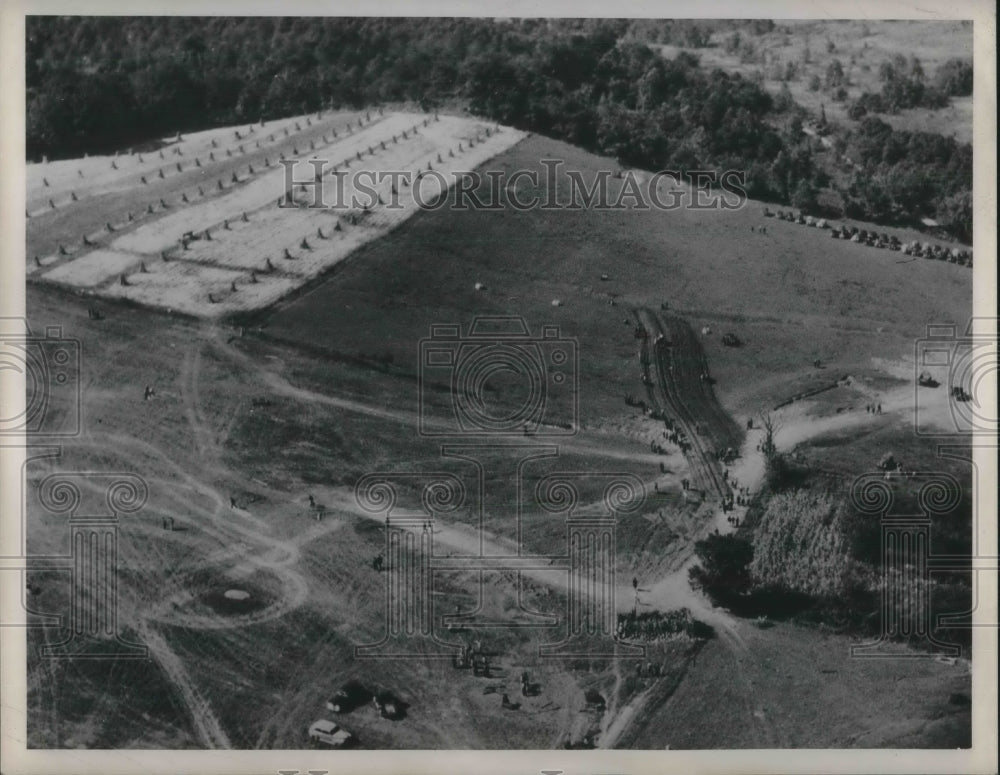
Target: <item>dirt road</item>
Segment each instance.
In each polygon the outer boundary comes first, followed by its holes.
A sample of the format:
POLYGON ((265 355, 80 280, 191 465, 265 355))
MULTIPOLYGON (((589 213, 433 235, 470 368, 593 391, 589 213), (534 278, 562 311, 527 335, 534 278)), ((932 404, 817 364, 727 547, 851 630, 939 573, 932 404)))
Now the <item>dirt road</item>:
POLYGON ((651 310, 643 308, 636 311, 636 317, 645 335, 641 340, 641 363, 649 397, 662 416, 669 417, 680 431, 682 442, 688 446, 685 454, 691 466, 697 488, 724 501, 731 493, 715 453, 719 449, 725 449, 736 435, 728 428, 733 423, 718 406, 710 387, 701 376, 706 373, 700 348, 683 323, 677 320, 669 327, 651 310))

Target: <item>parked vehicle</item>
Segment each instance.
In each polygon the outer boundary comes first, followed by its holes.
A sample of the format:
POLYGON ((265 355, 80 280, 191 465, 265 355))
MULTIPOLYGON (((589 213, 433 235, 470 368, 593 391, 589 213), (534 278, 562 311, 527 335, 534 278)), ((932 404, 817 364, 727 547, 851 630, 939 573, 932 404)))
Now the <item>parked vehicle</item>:
POLYGON ((309 728, 308 733, 310 742, 314 745, 323 744, 335 748, 348 748, 357 741, 354 735, 331 720, 325 719, 316 720, 309 728))

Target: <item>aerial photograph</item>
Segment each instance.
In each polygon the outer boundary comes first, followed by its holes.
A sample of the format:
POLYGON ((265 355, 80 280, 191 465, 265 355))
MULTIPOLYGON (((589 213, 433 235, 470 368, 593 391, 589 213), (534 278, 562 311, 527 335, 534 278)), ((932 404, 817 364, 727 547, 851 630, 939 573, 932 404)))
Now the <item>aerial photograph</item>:
POLYGON ((325 750, 333 772, 341 749, 464 750, 969 749, 973 744, 973 619, 987 580, 976 540, 976 487, 996 487, 975 465, 975 440, 995 433, 996 321, 974 315, 973 268, 997 257, 973 248, 973 22, 968 20, 115 16, 26 16, 24 20, 25 316, 1 319, 0 367, 24 371, 26 408, 0 416, 0 439, 23 433, 17 552, 4 552, 2 582, 18 589, 26 640, 26 749, 325 750))

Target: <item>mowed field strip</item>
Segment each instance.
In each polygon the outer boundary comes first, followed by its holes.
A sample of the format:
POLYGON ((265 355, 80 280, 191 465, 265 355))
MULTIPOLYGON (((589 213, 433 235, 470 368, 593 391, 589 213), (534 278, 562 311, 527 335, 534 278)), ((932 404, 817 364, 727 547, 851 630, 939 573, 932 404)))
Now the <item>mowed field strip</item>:
POLYGON ((272 146, 322 123, 331 123, 314 116, 298 116, 264 123, 212 129, 163 139, 161 148, 122 154, 97 156, 30 164, 27 168, 27 209, 32 218, 51 209, 68 206, 99 194, 124 190, 140 185, 143 176, 150 181, 158 178, 161 169, 165 177, 198 167, 211 165, 213 155, 216 161, 229 158, 272 146))
POLYGON ((267 306, 350 255, 354 250, 394 228, 440 195, 442 184, 453 186, 456 174, 473 170, 525 137, 522 132, 469 119, 398 113, 380 118, 315 150, 300 149, 294 180, 311 181, 315 169, 308 159, 325 159, 324 203, 338 207, 315 207, 312 189, 298 185, 292 190, 297 207, 278 207, 286 186, 286 169, 277 163, 226 193, 195 204, 195 195, 172 205, 179 209, 114 238, 108 248, 82 252, 61 263, 58 255, 36 263, 43 280, 89 290, 99 296, 124 298, 205 318, 267 306), (378 191, 378 200, 371 209, 358 208, 369 196, 355 188, 355 174, 367 172, 362 181, 378 191), (386 178, 375 184, 381 172, 407 172, 412 185, 386 178))

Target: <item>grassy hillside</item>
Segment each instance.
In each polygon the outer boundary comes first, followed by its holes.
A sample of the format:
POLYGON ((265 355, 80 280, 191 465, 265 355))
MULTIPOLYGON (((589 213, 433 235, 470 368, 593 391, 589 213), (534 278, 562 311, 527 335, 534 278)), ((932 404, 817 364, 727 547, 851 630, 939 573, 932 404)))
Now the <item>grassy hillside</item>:
MULTIPOLYGON (((851 373, 872 371, 874 356, 896 360, 908 355, 929 322, 965 322, 971 313, 971 273, 959 266, 925 259, 899 264, 901 254, 830 239, 826 232, 763 218, 761 206, 751 203, 739 211, 513 211, 430 211, 358 253, 333 276, 299 297, 281 304, 266 320, 267 335, 350 355, 391 357, 392 371, 411 377, 417 373, 419 341, 435 322, 469 322, 475 315, 521 315, 534 327, 553 323, 579 344, 581 416, 586 424, 600 424, 606 417, 624 412, 624 396, 641 392, 632 327, 623 324, 627 307, 669 305, 669 309, 714 332, 702 338, 721 401, 737 418, 760 411, 810 385, 851 373), (730 330, 746 344, 739 348, 724 347, 720 338, 730 330), (813 368, 819 358, 826 368, 813 368)), ((535 135, 490 162, 493 169, 543 171, 539 158, 556 158, 588 177, 615 164, 559 142, 535 135)), ((415 402, 413 382, 401 383, 399 402, 415 402)), ((612 201, 621 182, 611 180, 612 201)), ((896 231, 905 242, 915 235, 896 231)))
MULTIPOLYGON (((821 118, 812 98, 824 54, 813 65, 811 36, 822 35, 823 25, 781 27, 765 20, 745 23, 718 20, 699 30, 698 23, 665 20, 481 19, 109 18, 29 17, 27 36, 27 148, 32 159, 120 149, 178 132, 341 106, 410 102, 426 110, 455 105, 520 129, 538 132, 647 168, 746 170, 750 195, 811 210, 823 207, 886 223, 917 224, 922 217, 935 217, 954 237, 971 239, 971 148, 966 139, 894 131, 883 145, 910 147, 910 158, 856 159, 851 137, 839 135, 836 155, 800 130, 803 114, 821 118), (809 80, 809 97, 803 110, 789 88, 772 95, 768 77, 787 85, 809 80), (843 157, 863 175, 856 181, 837 168, 843 157), (836 193, 824 201, 816 195, 825 188, 836 193)), ((911 27, 882 23, 870 53, 866 44, 828 85, 846 105, 848 85, 867 84, 869 70, 882 71, 881 56, 893 58, 914 34, 911 27)), ((899 93, 966 94, 968 63, 959 58, 941 70, 944 87, 918 86, 912 61, 904 59, 884 85, 907 84, 899 93)), ((935 51, 956 49, 960 58, 971 40, 967 27, 951 32, 935 51)), ((830 65, 838 44, 828 38, 824 51, 830 65)), ((915 34, 925 42, 932 34, 926 25, 915 34)), ((832 24, 831 36, 852 35, 832 24)), ((911 95, 901 104, 923 104, 911 95)))
MULTIPOLYGON (((440 660, 355 660, 352 646, 375 641, 384 630, 384 578, 371 563, 384 546, 382 519, 358 509, 351 490, 360 475, 374 471, 444 471, 439 441, 417 435, 419 343, 435 322, 467 324, 475 315, 522 315, 537 336, 541 325, 555 325, 578 346, 581 433, 558 442, 562 456, 528 473, 528 486, 549 469, 637 474, 651 491, 644 508, 620 521, 618 543, 619 609, 630 605, 632 576, 646 589, 684 567, 695 543, 716 525, 712 510, 679 494, 687 464, 681 455, 650 452, 663 427, 623 401, 643 391, 631 310, 642 305, 686 318, 700 335, 720 401, 737 421, 844 373, 890 384, 929 322, 964 324, 971 308, 971 273, 963 267, 835 240, 820 230, 764 218, 760 204, 735 211, 424 211, 274 308, 236 324, 198 321, 31 284, 27 301, 33 329, 55 324, 82 343, 84 432, 67 445, 59 464, 71 470, 135 470, 149 482, 149 504, 121 526, 121 621, 149 644, 178 702, 144 706, 128 692, 135 673, 68 672, 60 683, 32 656, 29 729, 38 745, 298 747, 329 696, 348 677, 397 692, 411 706, 405 721, 386 723, 368 706, 344 721, 366 746, 394 748, 555 748, 592 730, 607 732, 629 701, 642 711, 616 744, 636 747, 962 745, 968 741, 968 682, 964 664, 849 660, 850 636, 781 623, 766 631, 701 604, 722 625, 708 644, 658 643, 648 657, 665 667, 661 677, 630 678, 633 663, 538 660, 538 645, 561 637, 552 627, 477 628, 446 636, 455 642, 481 637, 497 653, 498 678, 485 682, 440 660), (147 729, 103 725, 104 705, 118 695, 156 722, 147 729), (494 685, 515 693, 521 669, 544 687, 517 714, 501 709, 494 685), (613 700, 603 719, 580 712, 591 687, 613 700), (250 593, 253 610, 216 608, 229 588, 250 593), (722 345, 726 332, 738 334, 742 348, 722 345), (320 520, 310 498, 327 510, 320 520)), ((513 573, 488 573, 482 602, 460 573, 441 573, 436 612, 518 613, 518 597, 536 612, 562 612, 566 598, 551 570, 518 583, 513 573)), ((490 162, 491 169, 539 169, 541 158, 559 158, 586 177, 617 162, 535 135, 490 162)), ((533 513, 519 536, 510 527, 510 501, 499 501, 484 523, 500 546, 552 552, 566 537, 563 518, 533 513)), ((462 509, 435 525, 443 554, 470 554, 476 550, 475 515, 462 509)), ((847 475, 867 470, 874 450, 845 432, 833 452, 810 446, 805 453, 835 459, 847 475)), ((65 523, 29 500, 31 550, 50 550, 66 538, 65 523)), ((901 454, 914 446, 909 417, 889 414, 874 445, 892 443, 901 454)), ((43 611, 59 609, 55 585, 45 581, 37 603, 43 611)), ((433 420, 447 418, 448 395, 441 391, 429 403, 433 420)), ((837 402, 858 405, 863 394, 844 389, 837 402)), ((506 482, 490 457, 491 488, 506 482)), ((834 405, 811 408, 836 416, 834 405)), ((552 420, 567 420, 564 403, 552 420)), ((32 467, 32 482, 48 472, 32 467)))

